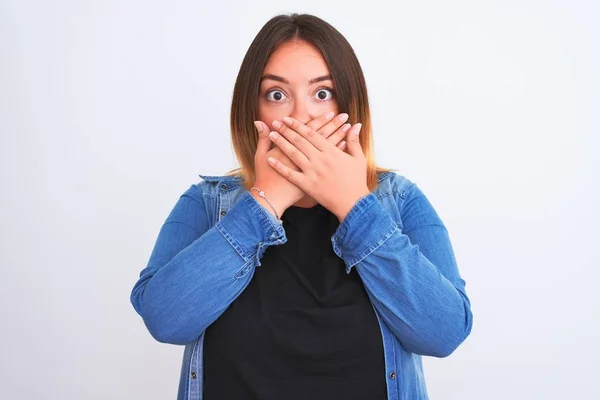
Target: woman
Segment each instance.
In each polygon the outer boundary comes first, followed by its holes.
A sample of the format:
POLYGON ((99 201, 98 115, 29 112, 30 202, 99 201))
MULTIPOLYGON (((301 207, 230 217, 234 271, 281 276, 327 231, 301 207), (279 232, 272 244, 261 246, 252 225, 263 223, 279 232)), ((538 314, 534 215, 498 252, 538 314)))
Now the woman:
POLYGON ((368 97, 362 70, 352 48, 337 30, 316 16, 291 14, 274 17, 260 30, 243 60, 234 89, 231 113, 232 142, 241 168, 222 176, 203 176, 182 195, 163 225, 148 263, 131 292, 131 302, 154 338, 160 342, 185 345, 178 399, 427 399, 421 356, 448 357, 472 331, 472 313, 445 226, 422 191, 410 180, 392 171, 374 166, 368 97))

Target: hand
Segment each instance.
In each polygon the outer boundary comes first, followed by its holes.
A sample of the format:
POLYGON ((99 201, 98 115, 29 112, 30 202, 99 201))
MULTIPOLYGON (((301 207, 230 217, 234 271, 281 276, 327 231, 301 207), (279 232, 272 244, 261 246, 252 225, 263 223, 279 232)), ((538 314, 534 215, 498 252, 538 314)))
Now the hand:
POLYGON ((276 155, 270 156, 269 162, 275 171, 309 195, 337 216, 340 223, 360 198, 370 193, 367 183, 367 162, 359 141, 359 134, 362 124, 355 124, 348 134, 346 138, 348 154, 341 150, 310 127, 292 118, 286 117, 283 123, 275 120, 273 124, 277 132, 271 132, 269 137, 285 154, 287 159, 284 164, 276 155), (289 167, 288 160, 292 161, 296 166, 289 167))
MULTIPOLYGON (((269 127, 262 121, 254 121, 259 133, 259 138, 255 158, 255 169, 256 179, 254 185, 263 190, 275 208, 279 217, 291 205, 297 202, 305 196, 305 192, 272 169, 267 162, 267 157, 275 157, 288 167, 297 170, 297 166, 276 146, 272 146, 273 142, 268 137, 269 127)), ((343 123, 348 119, 348 114, 340 114, 337 118, 333 118, 334 114, 328 116, 327 113, 312 120, 307 124, 333 146, 343 151, 347 142, 343 139, 352 125, 343 123)))

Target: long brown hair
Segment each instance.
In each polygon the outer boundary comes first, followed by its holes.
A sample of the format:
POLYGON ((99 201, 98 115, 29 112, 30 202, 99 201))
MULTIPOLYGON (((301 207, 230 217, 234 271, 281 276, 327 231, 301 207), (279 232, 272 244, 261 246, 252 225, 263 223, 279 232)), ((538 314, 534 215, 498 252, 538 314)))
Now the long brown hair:
POLYGON ((328 23, 314 15, 293 13, 289 15, 278 15, 269 20, 261 29, 251 44, 243 60, 235 83, 231 107, 230 126, 234 151, 241 167, 228 172, 227 175, 238 175, 242 178, 247 189, 251 187, 255 180, 254 158, 258 141, 258 137, 253 121, 258 120, 258 101, 261 77, 270 56, 280 44, 293 40, 304 40, 316 46, 321 52, 329 68, 335 89, 339 112, 346 112, 349 116, 348 124, 362 123, 360 143, 367 159, 367 185, 372 192, 377 186, 377 172, 394 171, 390 169, 377 167, 374 160, 371 118, 366 84, 360 64, 351 46, 341 33, 328 23))

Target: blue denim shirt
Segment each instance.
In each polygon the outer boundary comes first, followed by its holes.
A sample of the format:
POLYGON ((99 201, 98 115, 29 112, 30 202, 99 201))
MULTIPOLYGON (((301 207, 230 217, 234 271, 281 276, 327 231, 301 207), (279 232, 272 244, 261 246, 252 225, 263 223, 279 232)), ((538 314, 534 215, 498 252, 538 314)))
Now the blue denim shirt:
MULTIPOLYGON (((394 172, 378 172, 378 185, 375 190, 359 199, 331 237, 332 250, 345 262, 347 274, 356 267, 380 324, 383 340, 388 400, 419 400, 428 399, 422 365, 422 356, 445 357, 451 354, 471 332, 473 318, 464 282, 460 275, 448 233, 442 221, 420 188, 405 177, 394 172)), ((192 185, 182 194, 163 224, 147 265, 142 271, 131 293, 131 303, 144 322, 151 335, 159 342, 185 345, 177 400, 202 400, 203 374, 203 339, 206 328, 216 320, 248 285, 266 249, 287 242, 284 226, 246 190, 239 177, 200 175, 202 181, 192 185)))

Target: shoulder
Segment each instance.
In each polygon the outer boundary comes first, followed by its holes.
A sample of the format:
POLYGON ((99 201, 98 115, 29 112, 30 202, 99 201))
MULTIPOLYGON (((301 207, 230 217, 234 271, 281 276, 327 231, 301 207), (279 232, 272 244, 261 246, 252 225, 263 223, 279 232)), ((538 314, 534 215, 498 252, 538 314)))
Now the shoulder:
POLYGON ((393 195, 394 197, 398 197, 403 200, 406 199, 413 190, 416 184, 404 175, 401 174, 394 171, 386 171, 384 172, 378 172, 378 185, 376 192, 381 196, 393 195))
POLYGON ((390 183, 392 190, 396 195, 394 198, 399 211, 400 218, 403 222, 404 228, 408 230, 413 229, 417 226, 432 225, 445 227, 440 215, 428 197, 417 183, 402 175, 395 174, 390 178, 390 183))
POLYGON ((427 196, 415 181, 401 174, 394 172, 385 172, 377 175, 379 175, 379 184, 376 192, 378 197, 383 201, 384 197, 388 202, 393 202, 395 208, 399 211, 401 219, 406 220, 413 216, 421 216, 427 214, 431 219, 435 219, 439 223, 439 215, 427 196))
POLYGON ((218 196, 220 192, 232 190, 242 186, 242 181, 239 176, 225 175, 210 175, 198 174, 199 180, 189 186, 187 190, 181 195, 184 196, 190 197, 198 201, 206 200, 207 197, 210 198, 218 196))

